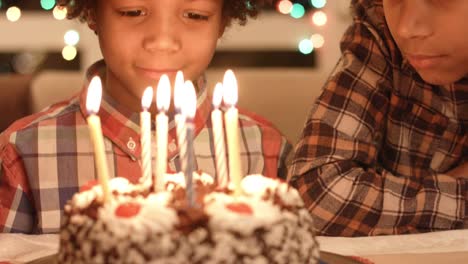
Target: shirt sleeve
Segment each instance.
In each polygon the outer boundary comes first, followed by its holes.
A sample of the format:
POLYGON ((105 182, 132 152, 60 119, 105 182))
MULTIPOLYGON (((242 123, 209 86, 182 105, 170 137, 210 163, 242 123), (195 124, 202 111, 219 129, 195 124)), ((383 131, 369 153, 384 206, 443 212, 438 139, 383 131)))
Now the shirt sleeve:
POLYGON ((283 136, 282 138, 282 142, 279 155, 278 170, 278 176, 280 179, 287 180, 287 165, 292 153, 292 146, 290 142, 283 136))
POLYGON ((21 158, 16 153, 13 146, 9 144, 0 143, 0 160, 1 164, 0 171, 0 232, 7 233, 32 233, 35 221, 33 204, 31 203, 32 198, 28 183, 21 158))
POLYGON ((289 170, 289 178, 293 186, 297 188, 314 219, 317 231, 320 235, 335 236, 359 236, 410 233, 447 229, 461 228, 463 225, 466 189, 465 182, 445 175, 425 175, 419 178, 397 176, 383 167, 379 161, 378 153, 384 140, 386 116, 390 104, 388 95, 392 88, 392 75, 394 67, 388 43, 382 42, 381 32, 364 21, 356 21, 345 34, 341 42, 342 56, 335 70, 327 82, 320 97, 315 102, 295 151, 289 170))

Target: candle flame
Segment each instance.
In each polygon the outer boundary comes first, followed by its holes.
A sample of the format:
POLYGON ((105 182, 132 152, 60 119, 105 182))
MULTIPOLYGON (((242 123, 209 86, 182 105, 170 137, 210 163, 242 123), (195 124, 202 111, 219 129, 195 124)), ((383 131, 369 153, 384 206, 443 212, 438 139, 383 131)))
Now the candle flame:
POLYGON ((159 111, 166 111, 169 109, 171 94, 171 90, 169 77, 165 74, 163 74, 160 79, 158 84, 157 91, 157 99, 156 97, 157 103, 157 107, 159 111))
POLYGON ((146 88, 143 94, 141 102, 142 106, 142 107, 144 110, 148 110, 152 102, 153 98, 153 88, 150 86, 146 88))
POLYGON ((194 86, 192 82, 190 81, 186 81, 184 87, 184 91, 183 104, 181 108, 182 112, 183 115, 189 118, 193 118, 195 117, 197 102, 196 94, 194 86))
POLYGON ((224 94, 223 98, 225 103, 230 106, 233 106, 237 104, 238 98, 238 86, 236 78, 233 71, 231 70, 227 70, 224 76, 223 83, 224 90, 224 94))
POLYGON ((174 106, 177 111, 180 111, 181 105, 181 98, 183 98, 183 92, 182 92, 184 85, 184 76, 182 71, 178 71, 176 75, 174 89, 174 106))
POLYGON ((221 83, 217 83, 214 89, 213 96, 213 104, 214 108, 219 108, 220 105, 223 98, 223 87, 221 83))
POLYGON ((89 85, 87 93, 86 104, 86 108, 89 114, 95 114, 99 112, 100 105, 102 96, 102 85, 101 80, 98 76, 94 76, 96 77, 93 77, 89 85))

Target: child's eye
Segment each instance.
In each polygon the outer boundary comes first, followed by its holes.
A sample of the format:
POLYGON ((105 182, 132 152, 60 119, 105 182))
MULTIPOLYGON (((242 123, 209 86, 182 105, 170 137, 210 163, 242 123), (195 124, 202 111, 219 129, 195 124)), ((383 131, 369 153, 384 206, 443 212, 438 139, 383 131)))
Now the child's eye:
POLYGON ((135 17, 144 16, 148 13, 146 11, 138 9, 134 9, 136 10, 127 10, 119 11, 119 14, 122 16, 135 17))
POLYGON ((200 14, 192 12, 185 12, 184 15, 184 17, 191 19, 198 20, 208 20, 209 17, 205 15, 200 14))

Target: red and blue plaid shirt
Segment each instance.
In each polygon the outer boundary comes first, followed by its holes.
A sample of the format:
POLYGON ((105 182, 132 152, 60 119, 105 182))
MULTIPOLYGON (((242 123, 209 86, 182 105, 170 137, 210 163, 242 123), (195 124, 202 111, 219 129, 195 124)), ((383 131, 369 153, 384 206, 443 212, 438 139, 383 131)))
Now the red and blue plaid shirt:
POLYGON ((333 236, 357 236, 410 233, 462 228, 467 220, 467 200, 468 180, 452 178, 444 173, 468 160, 468 78, 450 85, 442 86, 431 85, 423 81, 403 58, 392 38, 386 24, 381 0, 353 0, 353 6, 356 12, 353 23, 344 35, 341 43, 342 57, 313 107, 295 151, 288 177, 300 193, 313 217, 319 234, 333 236))
MULTIPOLYGON (((86 121, 87 114, 85 106, 87 85, 94 74, 101 72, 105 65, 98 62, 90 68, 83 90, 76 96, 67 101, 56 104, 41 112, 17 121, 0 136, 1 161, 0 186, 0 231, 7 232, 42 233, 57 232, 60 227, 64 205, 85 183, 96 178, 95 172, 93 150, 86 121)), ((99 113, 105 138, 105 147, 110 175, 124 177, 134 182, 141 176, 139 118, 139 113, 134 113, 125 109, 108 96, 104 94, 99 113)), ((285 137, 267 121, 254 114, 240 110, 239 118, 241 141, 241 155, 244 175, 260 173, 270 177, 285 177, 285 159, 291 147, 285 137)), ((204 82, 201 77, 195 121, 195 136, 194 143, 196 167, 213 176, 216 175, 213 139, 211 128, 211 100, 207 94, 204 82)), ((179 171, 179 155, 176 143, 176 133, 173 120, 169 123, 168 166, 170 171, 179 171)))

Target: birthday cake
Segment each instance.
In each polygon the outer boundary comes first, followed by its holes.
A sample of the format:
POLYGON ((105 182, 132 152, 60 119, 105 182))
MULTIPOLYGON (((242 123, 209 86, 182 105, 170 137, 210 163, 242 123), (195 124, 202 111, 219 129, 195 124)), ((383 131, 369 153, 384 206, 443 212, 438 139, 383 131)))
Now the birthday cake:
POLYGON ((251 175, 244 178, 241 185, 242 195, 234 195, 230 189, 216 187, 211 176, 201 173, 194 173, 195 204, 189 203, 182 174, 166 175, 165 180, 165 191, 155 192, 144 184, 132 184, 123 178, 115 178, 110 181, 111 199, 103 204, 102 188, 98 185, 88 184, 68 202, 65 208, 65 220, 60 232, 60 247, 58 257, 59 263, 266 263, 317 263, 319 255, 318 245, 314 236, 312 220, 296 190, 290 187, 286 183, 259 175, 251 175))

